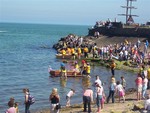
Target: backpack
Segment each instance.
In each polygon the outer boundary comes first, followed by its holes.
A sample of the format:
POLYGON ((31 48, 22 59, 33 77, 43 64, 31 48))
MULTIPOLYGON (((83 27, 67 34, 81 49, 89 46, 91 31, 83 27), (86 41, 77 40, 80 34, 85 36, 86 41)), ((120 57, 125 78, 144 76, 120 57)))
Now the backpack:
POLYGON ((34 96, 33 96, 29 94, 28 97, 28 101, 30 105, 31 103, 31 105, 35 103, 35 99, 34 96))

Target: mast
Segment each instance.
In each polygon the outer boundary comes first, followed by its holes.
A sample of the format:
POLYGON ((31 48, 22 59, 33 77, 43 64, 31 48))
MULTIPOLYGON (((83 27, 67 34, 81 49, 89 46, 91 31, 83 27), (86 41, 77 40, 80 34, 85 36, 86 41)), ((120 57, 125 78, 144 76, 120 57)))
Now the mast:
POLYGON ((122 8, 126 8, 126 13, 124 14, 118 14, 121 16, 126 16, 126 24, 130 21, 134 22, 133 18, 131 17, 135 16, 133 17, 138 17, 138 15, 133 15, 132 13, 132 9, 138 9, 136 8, 133 6, 132 7, 132 2, 136 2, 138 0, 127 0, 127 2, 126 6, 121 6, 122 8))

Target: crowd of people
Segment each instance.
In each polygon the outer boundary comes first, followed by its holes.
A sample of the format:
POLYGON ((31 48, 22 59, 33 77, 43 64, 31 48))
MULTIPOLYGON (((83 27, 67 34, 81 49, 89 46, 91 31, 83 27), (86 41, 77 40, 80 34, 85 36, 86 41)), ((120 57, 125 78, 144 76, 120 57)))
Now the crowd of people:
MULTIPOLYGON (((83 95, 78 95, 83 97, 83 112, 87 112, 90 113, 92 112, 91 103, 95 103, 97 107, 97 113, 100 113, 102 108, 103 110, 104 108, 104 103, 106 103, 106 104, 110 102, 110 99, 112 99, 112 104, 116 102, 125 102, 126 84, 127 84, 125 79, 124 76, 121 76, 120 80, 118 80, 116 81, 115 75, 113 75, 110 77, 110 81, 108 81, 109 85, 109 88, 107 89, 104 88, 103 85, 103 80, 102 82, 99 75, 96 75, 95 81, 91 84, 93 85, 86 85, 83 90, 83 95), (110 91, 108 95, 105 94, 105 90, 106 90, 110 91), (118 97, 118 100, 116 100, 115 95, 119 96, 118 97)), ((150 80, 147 79, 147 77, 150 77, 150 68, 144 70, 144 69, 143 65, 140 69, 136 79, 135 80, 136 87, 137 89, 137 101, 141 100, 141 99, 145 100, 145 108, 146 110, 150 110, 150 103, 149 94, 146 93, 148 88, 150 88, 150 83, 149 85, 150 80)), ((70 89, 70 90, 66 95, 66 97, 62 97, 60 98, 57 88, 53 88, 51 93, 49 97, 50 105, 50 113, 59 113, 60 111, 61 105, 60 100, 61 102, 61 98, 66 98, 66 107, 72 106, 71 105, 71 98, 76 94, 74 89, 70 89)), ((30 113, 29 107, 33 104, 30 102, 30 98, 31 96, 28 88, 24 88, 23 91, 25 99, 24 103, 25 105, 25 113, 30 113)), ((14 98, 10 98, 9 102, 8 103, 9 109, 6 110, 6 113, 19 113, 19 110, 18 103, 14 101, 16 100, 14 98)), ((90 78, 87 79, 90 80, 90 78)))
POLYGON ((146 61, 144 60, 150 58, 150 55, 148 51, 149 43, 147 39, 143 44, 138 38, 137 42, 133 43, 129 42, 126 38, 123 43, 110 44, 98 47, 96 43, 92 42, 90 42, 86 40, 81 37, 76 36, 72 35, 68 35, 62 42, 62 44, 61 48, 58 49, 58 53, 62 54, 63 57, 61 58, 65 58, 65 55, 70 55, 71 57, 69 58, 76 59, 87 58, 98 58, 103 60, 110 59, 116 59, 120 61, 126 61, 130 60, 135 64, 138 66, 146 61))
MULTIPOLYGON (((149 94, 147 97, 147 89, 150 89, 150 67, 146 68, 145 69, 145 65, 140 65, 144 63, 146 57, 150 57, 147 55, 149 55, 147 50, 149 46, 149 42, 146 40, 144 44, 143 48, 141 48, 142 44, 139 39, 135 44, 133 44, 127 40, 124 40, 124 42, 120 44, 113 44, 115 45, 110 44, 105 46, 97 47, 97 44, 95 43, 90 44, 89 42, 83 42, 83 38, 72 35, 68 35, 62 42, 62 47, 57 51, 63 55, 63 59, 66 54, 70 54, 72 57, 72 59, 76 59, 76 56, 79 60, 81 57, 88 58, 91 53, 93 58, 99 58, 103 60, 107 59, 111 59, 113 61, 110 65, 112 75, 110 79, 110 81, 108 81, 109 85, 109 89, 104 89, 103 86, 103 82, 105 81, 101 81, 99 76, 97 74, 95 80, 92 86, 89 85, 84 88, 83 95, 78 95, 83 97, 83 107, 84 107, 83 111, 86 112, 91 113, 92 111, 91 107, 91 103, 95 102, 95 103, 97 107, 97 113, 100 113, 101 109, 104 109, 104 103, 109 103, 111 97, 113 103, 115 103, 115 95, 118 95, 119 100, 118 101, 118 102, 125 101, 126 85, 126 81, 124 76, 122 76, 119 81, 118 79, 116 82, 115 75, 115 70, 116 66, 114 59, 121 61, 124 61, 131 60, 136 63, 138 67, 142 66, 141 67, 135 81, 137 94, 137 100, 145 99, 145 108, 146 110, 150 110, 150 98, 149 94), (105 90, 109 90, 109 94, 107 95, 105 94, 105 90), (93 91, 91 87, 95 88, 94 89, 93 91)), ((57 88, 53 88, 51 93, 49 97, 49 100, 51 104, 50 109, 51 113, 59 113, 60 111, 61 106, 60 102, 61 98, 65 98, 65 97, 60 97, 57 88)), ((83 75, 87 75, 82 77, 84 81, 84 77, 88 77, 87 78, 90 82, 90 63, 89 63, 84 60, 81 61, 81 67, 76 60, 73 64, 74 75, 76 76, 79 71, 83 75)), ((9 102, 8 103, 9 109, 6 110, 6 113, 19 113, 19 110, 18 103, 14 101, 14 98, 10 98, 9 102)), ((30 113, 29 109, 32 104, 31 105, 30 99, 31 95, 30 94, 29 89, 25 88, 23 91, 25 98, 24 105, 25 103, 25 113, 30 113)), ((66 95, 66 103, 66 107, 69 107, 71 104, 71 98, 75 94, 75 90, 74 89, 70 89, 70 90, 66 95)), ((67 72, 65 65, 62 63, 60 68, 61 72, 61 76, 67 77, 66 71, 67 72)))

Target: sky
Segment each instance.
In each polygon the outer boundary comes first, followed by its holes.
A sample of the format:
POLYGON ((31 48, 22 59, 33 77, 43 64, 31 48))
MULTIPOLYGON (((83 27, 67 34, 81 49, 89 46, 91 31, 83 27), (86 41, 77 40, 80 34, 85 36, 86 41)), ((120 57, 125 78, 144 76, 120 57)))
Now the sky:
MULTIPOLYGON (((30 23, 51 24, 58 24, 79 25, 94 25, 96 21, 100 21, 101 20, 105 21, 109 18, 113 21, 116 17, 118 21, 126 22, 125 21, 125 17, 121 16, 118 16, 118 14, 122 14, 125 13, 125 9, 124 9, 120 7, 126 5, 126 0, 0 0, 0 22, 22 23, 30 23)), ((132 11, 134 15, 139 15, 139 17, 134 17, 135 22, 138 23, 145 23, 150 20, 150 0, 137 0, 137 2, 133 2, 133 5, 138 8, 137 9, 132 11)))

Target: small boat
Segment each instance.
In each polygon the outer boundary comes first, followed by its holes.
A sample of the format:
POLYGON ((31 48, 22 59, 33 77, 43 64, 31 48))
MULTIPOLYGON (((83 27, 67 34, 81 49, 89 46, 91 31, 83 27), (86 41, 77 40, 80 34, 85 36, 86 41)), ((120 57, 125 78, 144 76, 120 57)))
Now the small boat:
POLYGON ((73 56, 68 54, 64 55, 64 58, 63 58, 62 54, 56 54, 56 58, 60 59, 69 59, 73 56))
MULTIPOLYGON (((74 71, 69 70, 68 72, 67 70, 67 77, 78 77, 82 77, 81 73, 79 71, 76 76, 74 75, 74 71)), ((60 77, 61 72, 58 70, 51 70, 49 73, 52 75, 50 76, 56 77, 60 77)))

